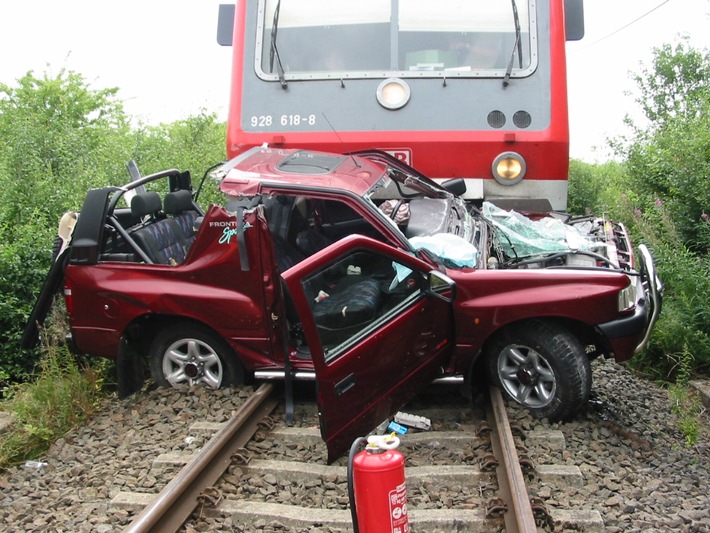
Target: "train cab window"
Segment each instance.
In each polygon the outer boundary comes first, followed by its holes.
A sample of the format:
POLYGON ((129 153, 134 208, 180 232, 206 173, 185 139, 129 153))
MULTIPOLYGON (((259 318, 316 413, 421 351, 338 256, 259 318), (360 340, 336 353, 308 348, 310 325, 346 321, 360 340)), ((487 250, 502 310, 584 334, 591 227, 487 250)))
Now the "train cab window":
POLYGON ((442 0, 438 2, 366 0, 357 3, 328 0, 301 0, 289 3, 276 0, 261 0, 259 14, 257 71, 264 79, 316 79, 383 76, 396 72, 398 76, 427 76, 426 72, 437 72, 441 75, 503 77, 513 57, 511 77, 526 75, 534 71, 536 19, 529 14, 535 10, 535 0, 520 0, 514 4, 507 0, 442 0))

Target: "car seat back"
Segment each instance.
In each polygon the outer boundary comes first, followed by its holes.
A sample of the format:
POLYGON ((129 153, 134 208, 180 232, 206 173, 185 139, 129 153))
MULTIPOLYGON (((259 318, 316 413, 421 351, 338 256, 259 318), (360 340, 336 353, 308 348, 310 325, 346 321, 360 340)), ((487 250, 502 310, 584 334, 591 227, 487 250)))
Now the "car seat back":
POLYGON ((130 231, 130 235, 151 262, 161 264, 168 264, 172 265, 180 263, 185 259, 185 249, 181 241, 182 230, 176 220, 165 218, 162 212, 162 202, 159 195, 153 191, 135 195, 131 202, 131 209, 132 215, 145 221, 130 231))

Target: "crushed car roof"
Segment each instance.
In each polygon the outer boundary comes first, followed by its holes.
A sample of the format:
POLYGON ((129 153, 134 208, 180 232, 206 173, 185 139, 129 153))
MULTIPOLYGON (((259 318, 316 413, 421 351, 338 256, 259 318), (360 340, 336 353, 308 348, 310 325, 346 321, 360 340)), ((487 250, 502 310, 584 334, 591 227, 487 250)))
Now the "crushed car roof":
POLYGON ((317 189, 333 189, 352 192, 357 195, 363 195, 379 180, 386 171, 384 166, 358 156, 333 154, 302 150, 284 150, 265 147, 250 151, 238 156, 215 171, 212 175, 221 180, 220 190, 226 194, 234 196, 251 196, 280 189, 293 187, 317 189))

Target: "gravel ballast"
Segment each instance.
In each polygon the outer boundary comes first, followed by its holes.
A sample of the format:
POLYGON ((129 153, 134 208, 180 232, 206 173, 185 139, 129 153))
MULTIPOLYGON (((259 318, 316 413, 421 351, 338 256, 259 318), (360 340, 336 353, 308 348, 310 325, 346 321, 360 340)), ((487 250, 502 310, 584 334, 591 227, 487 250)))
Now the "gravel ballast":
MULTIPOLYGON (((688 448, 674 418, 667 392, 655 384, 637 377, 623 366, 607 361, 595 361, 592 398, 588 406, 571 422, 552 424, 531 418, 524 410, 512 409, 511 419, 525 431, 559 430, 565 435, 565 450, 556 454, 555 463, 579 466, 584 482, 562 488, 543 484, 537 491, 549 509, 596 509, 602 516, 605 532, 657 531, 710 532, 710 441, 708 416, 705 412, 697 445, 688 448)), ((225 423, 254 389, 214 391, 157 389, 145 391, 126 400, 108 399, 101 410, 86 425, 59 439, 39 461, 43 466, 19 466, 0 474, 0 531, 120 531, 132 520, 132 512, 110 506, 111 499, 122 492, 158 493, 177 470, 152 468, 153 461, 163 453, 195 453, 209 437, 191 434, 189 428, 199 422, 225 423)), ((233 531, 292 531, 266 523, 232 524, 233 531)), ((551 464, 543 446, 529 450, 535 464, 551 464)), ((437 499, 436 486, 432 486, 426 498, 437 499)), ((327 531, 316 527, 307 531, 327 531)), ((314 484, 315 492, 321 484, 314 484)))

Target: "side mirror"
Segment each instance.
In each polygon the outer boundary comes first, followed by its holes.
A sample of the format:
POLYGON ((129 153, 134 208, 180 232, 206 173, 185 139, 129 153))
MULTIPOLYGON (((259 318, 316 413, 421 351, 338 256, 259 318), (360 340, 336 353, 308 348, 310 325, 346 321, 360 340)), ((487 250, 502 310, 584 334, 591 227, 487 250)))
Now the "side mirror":
POLYGON ((565 14, 565 19, 566 41, 574 41, 581 40, 584 36, 585 31, 584 24, 584 19, 583 0, 565 0, 564 4, 565 14))
POLYGON ((232 46, 235 11, 235 4, 220 4, 218 14, 217 41, 220 46, 232 46))
POLYGON ((428 278, 427 293, 434 297, 450 303, 454 301, 456 297, 456 285, 454 281, 444 274, 435 270, 429 271, 428 278))
POLYGON ((441 183, 442 187, 449 192, 457 196, 461 196, 467 191, 466 184, 463 178, 455 178, 441 183))

